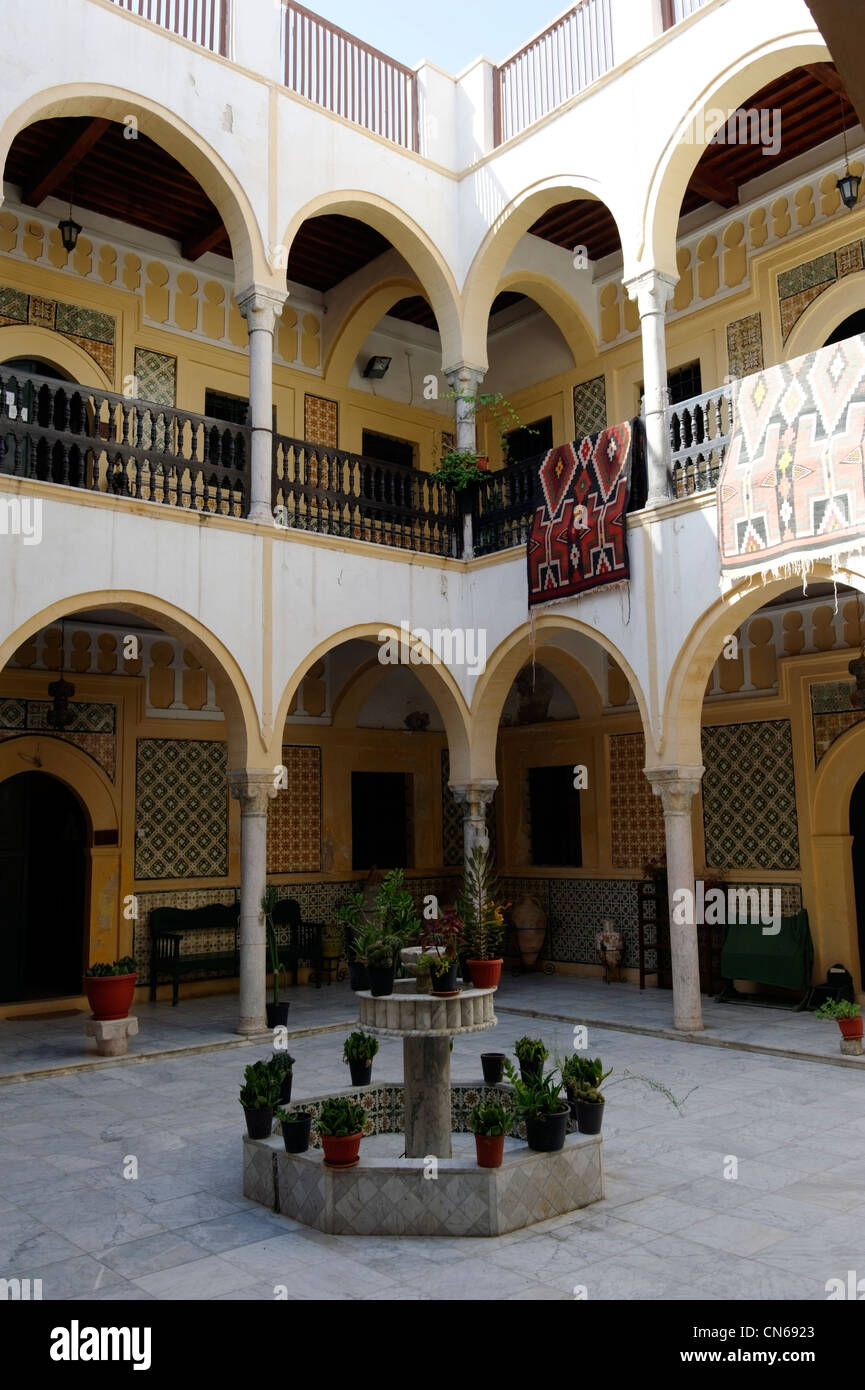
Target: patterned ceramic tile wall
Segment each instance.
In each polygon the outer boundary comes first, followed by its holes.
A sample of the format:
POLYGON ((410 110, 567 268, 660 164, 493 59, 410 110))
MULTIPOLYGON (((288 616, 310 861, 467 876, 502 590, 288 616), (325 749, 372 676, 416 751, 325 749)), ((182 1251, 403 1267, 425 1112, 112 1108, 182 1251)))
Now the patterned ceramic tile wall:
POLYGON ((228 797, 226 744, 215 741, 168 739, 139 739, 137 744, 136 767, 136 831, 135 874, 136 880, 225 876, 228 871, 228 797))
POLYGON ((847 244, 836 251, 823 254, 811 260, 780 274, 777 279, 782 331, 785 340, 807 307, 831 285, 840 279, 865 268, 865 242, 858 240, 847 244))
POLYGON ((321 751, 319 747, 287 745, 282 747, 282 759, 287 771, 287 787, 278 791, 268 808, 267 829, 267 873, 272 874, 318 872, 321 866, 321 751))
MULTIPOLYGON (((150 984, 150 947, 149 920, 151 911, 160 907, 174 907, 184 909, 192 909, 216 903, 234 904, 237 890, 230 887, 216 889, 159 891, 136 893, 137 916, 134 920, 134 954, 139 974, 139 984, 150 984)), ((181 943, 181 952, 198 954, 226 952, 233 949, 234 935, 232 930, 197 931, 188 943, 181 943)), ((209 977, 206 970, 184 978, 200 979, 209 977)))
POLYGON ((728 371, 730 376, 738 378, 763 370, 764 361, 761 314, 756 313, 727 325, 726 335, 727 339, 728 371))
POLYGON ((702 786, 703 810, 707 866, 722 868, 789 870, 800 867, 791 731, 789 721, 779 720, 703 728, 702 745, 705 770, 702 786))
POLYGON ((113 704, 89 702, 71 702, 72 721, 62 734, 51 730, 46 718, 53 704, 47 701, 1 698, 0 703, 0 739, 6 739, 28 732, 36 731, 49 737, 58 737, 80 748, 97 762, 111 779, 115 778, 116 762, 116 710, 113 704))
POLYGON ((0 287, 0 324, 27 323, 57 332, 83 348, 102 368, 111 377, 114 371, 116 324, 113 316, 90 309, 55 301, 42 296, 28 295, 12 288, 0 287))
POLYGON ((338 430, 339 408, 336 401, 309 394, 304 396, 304 437, 306 441, 323 445, 332 448, 338 448, 338 430))
POLYGON ((585 436, 605 428, 607 423, 607 411, 605 385, 605 379, 603 375, 573 386, 573 397, 575 424, 575 439, 579 440, 585 436))
POLYGON ((662 804, 654 794, 643 770, 645 763, 645 743, 642 733, 610 736, 610 807, 612 827, 612 866, 620 868, 641 869, 650 860, 665 860, 665 837, 662 804))
POLYGON ((442 836, 442 865, 460 867, 463 862, 464 846, 462 809, 457 802, 449 787, 449 750, 445 747, 441 752, 442 836))
POLYGON ((175 357, 143 348, 135 348, 135 374, 137 385, 137 394, 140 398, 167 406, 174 406, 176 401, 176 387, 177 361, 175 357))
POLYGON ((844 732, 865 718, 865 711, 854 708, 850 701, 850 696, 856 686, 853 681, 820 682, 810 686, 815 766, 833 743, 844 732))

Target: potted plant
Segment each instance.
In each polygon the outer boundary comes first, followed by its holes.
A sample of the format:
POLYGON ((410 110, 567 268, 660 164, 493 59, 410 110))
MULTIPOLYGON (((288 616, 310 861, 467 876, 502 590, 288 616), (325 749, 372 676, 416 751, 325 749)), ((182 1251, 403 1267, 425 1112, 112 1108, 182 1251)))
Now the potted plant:
POLYGON ((531 1077, 542 1073, 543 1062, 550 1056, 542 1040, 523 1036, 514 1044, 514 1051, 520 1066, 522 1081, 528 1081, 531 1077))
POLYGON ((387 996, 393 993, 396 954, 400 947, 400 938, 387 933, 383 934, 375 924, 370 924, 361 934, 357 941, 357 957, 367 968, 370 990, 373 996, 378 997, 387 996))
POLYGON ((481 1060, 484 1082, 490 1085, 502 1083, 506 1054, 501 1052, 490 1052, 481 1054, 481 1060))
POLYGON ((498 890, 492 871, 489 850, 475 846, 466 866, 462 891, 458 900, 458 910, 464 923, 467 946, 467 968, 475 988, 498 988, 503 964, 501 947, 504 931, 503 907, 496 902, 498 890))
POLYGON ((510 1107, 497 1100, 488 1100, 476 1104, 470 1115, 469 1124, 475 1136, 477 1162, 479 1167, 492 1168, 501 1166, 505 1139, 509 1133, 514 1121, 514 1115, 510 1107))
POLYGON ((561 1071, 570 1104, 570 1110, 580 1132, 586 1134, 597 1134, 601 1132, 604 1110, 605 1099, 600 1090, 601 1085, 613 1069, 604 1072, 600 1058, 592 1059, 573 1056, 564 1063, 561 1071))
POLYGON ((461 916, 453 909, 445 909, 438 917, 426 923, 422 933, 422 944, 424 955, 428 958, 431 981, 431 992, 434 996, 451 997, 459 993, 458 983, 459 952, 464 939, 464 926, 461 916))
POLYGON ((507 1075, 514 1088, 514 1106, 525 1122, 527 1142, 530 1148, 538 1152, 557 1152, 564 1147, 570 1108, 563 1096, 563 1082, 554 1070, 547 1073, 530 1074, 524 1081, 518 1078, 512 1064, 507 1060, 505 1067, 507 1075))
POLYGON ((137 967, 133 957, 127 956, 109 963, 100 962, 90 965, 84 975, 83 985, 94 1020, 107 1021, 127 1018, 134 994, 137 977, 137 967))
POLYGON ((419 925, 412 895, 405 887, 402 870, 390 870, 385 876, 378 890, 372 913, 360 914, 356 896, 354 904, 349 904, 348 913, 356 911, 361 924, 354 946, 356 959, 368 968, 370 992, 377 997, 392 994, 398 951, 416 941, 419 925))
POLYGON ((294 1059, 285 1051, 278 1051, 273 1054, 270 1060, 271 1071, 279 1083, 280 1089, 278 1099, 280 1104, 285 1105, 289 1103, 291 1096, 294 1059))
POLYGON ((369 978, 367 966, 357 958, 357 939, 361 932, 365 921, 364 910, 364 894, 358 891, 336 909, 336 918, 344 930, 345 952, 348 964, 350 984, 353 991, 369 989, 369 978))
POLYGON ((278 1026, 286 1026, 288 1021, 289 1002, 280 1002, 280 991, 283 966, 280 957, 279 943, 273 917, 273 911, 278 899, 278 890, 273 886, 267 886, 261 904, 265 921, 267 944, 272 976, 272 1002, 266 1005, 267 1026, 272 1029, 278 1026))
POLYGON ((844 998, 839 1000, 827 1000, 815 1010, 815 1017, 822 1019, 833 1019, 837 1021, 843 1038, 847 1041, 862 1038, 863 1034, 863 1023, 861 1006, 857 1003, 852 1003, 844 998))
POLYGON ((438 466, 431 475, 434 481, 450 485, 457 492, 464 491, 481 478, 486 470, 480 467, 478 454, 473 450, 464 450, 450 449, 442 453, 438 466))
POLYGON ((239 1098, 245 1114, 248 1135, 252 1139, 267 1139, 272 1132, 274 1109, 279 1101, 281 1083, 269 1061, 258 1061, 246 1066, 244 1073, 244 1081, 239 1098))
POLYGON ((312 1118, 310 1114, 297 1110, 286 1110, 280 1107, 275 1110, 275 1118, 280 1122, 286 1152, 297 1154, 305 1152, 309 1146, 311 1122, 312 1118))
POLYGON ((343 1061, 349 1065, 352 1085, 357 1086, 365 1086, 370 1084, 373 1059, 379 1049, 379 1042, 375 1037, 360 1031, 352 1031, 344 1041, 343 1061))
POLYGON ((365 1112, 360 1104, 347 1098, 331 1097, 323 1102, 317 1122, 318 1131, 321 1137, 325 1163, 329 1166, 342 1168, 354 1166, 357 1162, 365 1117, 365 1112))

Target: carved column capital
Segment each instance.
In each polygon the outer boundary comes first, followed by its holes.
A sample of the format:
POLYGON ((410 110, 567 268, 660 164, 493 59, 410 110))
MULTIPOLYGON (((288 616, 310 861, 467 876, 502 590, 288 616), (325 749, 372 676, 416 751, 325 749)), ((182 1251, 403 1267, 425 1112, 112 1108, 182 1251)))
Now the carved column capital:
POLYGON ((646 767, 644 771, 651 784, 653 793, 661 798, 665 817, 672 816, 689 816, 693 798, 699 791, 702 777, 705 770, 703 766, 646 767))
POLYGON ((659 270, 650 269, 623 282, 629 298, 637 303, 641 318, 654 314, 664 315, 675 290, 677 278, 659 270))
POLYGON ((448 784, 455 799, 464 810, 464 814, 469 818, 475 818, 485 815, 486 808, 493 800, 498 784, 496 780, 491 779, 462 784, 448 784))
POLYGON ((276 797, 275 773, 271 770, 245 770, 229 771, 228 779, 232 797, 240 802, 242 815, 266 817, 268 801, 276 797))
POLYGON ((266 286, 253 285, 235 294, 235 298, 239 309, 246 320, 250 332, 261 330, 273 333, 276 320, 281 314, 288 295, 288 291, 282 292, 266 286))

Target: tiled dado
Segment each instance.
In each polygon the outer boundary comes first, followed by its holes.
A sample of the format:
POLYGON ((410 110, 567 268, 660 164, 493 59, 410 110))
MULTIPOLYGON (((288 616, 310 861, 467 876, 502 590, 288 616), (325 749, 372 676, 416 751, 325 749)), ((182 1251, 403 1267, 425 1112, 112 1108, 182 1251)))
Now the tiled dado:
MULTIPOLYGON (((150 946, 149 923, 150 914, 155 908, 168 907, 192 909, 216 903, 233 904, 236 899, 236 889, 229 887, 216 889, 185 890, 146 892, 136 894, 136 915, 133 921, 133 951, 139 976, 138 984, 142 985, 150 983, 150 946)), ((234 932, 230 930, 196 931, 188 948, 196 954, 217 954, 234 949, 234 932)), ((207 971, 201 971, 195 978, 207 978, 207 971)))
POLYGON ((116 710, 113 704, 86 702, 74 702, 70 704, 71 722, 62 733, 53 731, 48 724, 47 717, 52 705, 50 701, 32 700, 13 698, 0 698, 0 741, 32 733, 38 733, 42 736, 58 738, 79 748, 99 764, 110 778, 114 781, 116 766, 116 710))

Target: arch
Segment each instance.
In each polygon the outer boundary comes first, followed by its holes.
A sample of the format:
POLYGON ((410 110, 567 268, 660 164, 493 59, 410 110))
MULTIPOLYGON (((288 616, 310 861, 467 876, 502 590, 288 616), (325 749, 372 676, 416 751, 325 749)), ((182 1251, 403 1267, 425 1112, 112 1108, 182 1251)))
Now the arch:
POLYGON ((813 805, 813 834, 818 835, 848 836, 849 832, 849 810, 852 793, 865 772, 865 721, 854 725, 834 740, 818 763, 815 774, 813 805))
POLYGON ((664 144, 652 171, 642 216, 642 229, 635 266, 625 266, 627 280, 644 268, 655 268, 678 280, 677 239, 681 205, 690 178, 717 127, 700 130, 700 122, 710 110, 734 111, 753 94, 792 69, 806 64, 832 61, 828 48, 815 29, 792 32, 758 46, 706 80, 664 144))
POLYGON ((369 335, 399 299, 426 293, 418 280, 407 277, 393 277, 366 291, 347 311, 335 330, 325 357, 324 379, 334 385, 346 385, 361 348, 369 335))
POLYGON ((71 378, 70 384, 86 386, 96 385, 108 390, 113 390, 114 384, 93 357, 75 343, 60 334, 45 328, 23 325, 0 326, 0 366, 11 358, 27 357, 51 360, 71 378))
MULTIPOLYGON (((727 636, 735 631, 758 609, 775 597, 800 585, 801 581, 786 576, 755 585, 744 579, 723 599, 719 599, 708 608, 691 630, 673 662, 666 688, 660 753, 662 762, 694 766, 702 765, 701 736, 702 712, 706 686, 727 636)), ((837 581, 865 594, 865 576, 851 567, 849 562, 834 573, 829 563, 815 563, 807 578, 808 583, 837 581)))
POLYGON ((195 655, 213 678, 218 698, 224 713, 230 767, 237 769, 256 766, 262 758, 266 767, 272 766, 265 752, 255 703, 245 677, 234 657, 221 641, 201 622, 158 596, 133 591, 112 590, 70 595, 56 600, 21 624, 0 643, 0 672, 5 667, 16 650, 39 631, 71 613, 109 607, 118 608, 156 623, 169 633, 179 638, 195 655))
MULTIPOLYGON (((484 674, 479 678, 472 704, 473 775, 475 779, 496 779, 496 749, 501 712, 515 676, 524 665, 532 650, 532 623, 526 623, 509 635, 490 656, 484 674)), ((546 652, 559 634, 572 632, 589 638, 615 660, 627 678, 634 693, 644 730, 650 728, 646 699, 630 664, 604 633, 574 618, 543 615, 534 619, 534 641, 540 664, 545 664, 546 652)), ((564 652, 563 656, 572 663, 568 689, 581 713, 583 709, 600 711, 601 695, 588 673, 578 675, 573 668, 582 666, 578 659, 564 652)), ((550 668, 559 680, 565 665, 556 657, 550 668)))
POLYGON ((365 222, 386 237, 412 269, 428 296, 439 327, 445 362, 459 360, 461 338, 460 329, 459 296, 454 276, 446 261, 427 233, 399 207, 376 194, 361 190, 344 190, 320 195, 294 213, 283 237, 284 245, 290 248, 302 224, 310 218, 328 214, 337 214, 365 222))
POLYGON ((553 278, 531 271, 515 271, 504 276, 497 286, 496 294, 508 291, 522 293, 535 302, 553 321, 564 339, 573 358, 574 368, 595 359, 598 354, 596 336, 581 308, 562 288, 553 278))
MULTIPOLYGON (((439 662, 429 647, 422 643, 412 643, 423 653, 424 661, 409 668, 417 677, 435 703, 444 724, 450 756, 451 776, 454 781, 469 781, 471 766, 471 739, 468 707, 464 696, 447 666, 439 662)), ((384 621, 373 623, 364 623, 332 634, 320 642, 293 671, 283 691, 274 720, 274 748, 279 749, 291 699, 309 670, 329 652, 352 640, 371 639, 377 643, 381 632, 400 634, 400 623, 384 621)))
POLYGON ((860 944, 857 902, 852 856, 853 839, 849 820, 852 793, 865 772, 865 724, 859 722, 833 742, 816 767, 811 822, 811 849, 814 873, 816 930, 815 935, 819 953, 818 972, 839 960, 849 965, 860 1000, 864 965, 860 944))
POLYGON ((789 360, 822 348, 833 330, 851 314, 851 301, 858 299, 860 306, 865 307, 865 271, 858 271, 831 285, 810 304, 794 326, 784 346, 784 359, 789 360))
MULTIPOLYGON (((542 180, 527 187, 514 197, 501 212, 487 232, 471 263, 463 289, 463 313, 464 335, 462 350, 465 364, 485 370, 487 365, 486 338, 490 307, 499 290, 508 260, 521 238, 541 215, 557 204, 581 198, 605 203, 621 229, 621 223, 597 179, 583 176, 560 175, 542 180)), ((565 296, 560 290, 560 305, 565 296)))
POLYGON ((9 115, 0 129, 0 168, 4 168, 11 144, 21 130, 38 120, 62 117, 101 116, 122 124, 126 116, 135 115, 141 131, 186 168, 195 178, 221 216, 231 241, 237 290, 256 284, 272 284, 285 291, 274 279, 258 223, 240 180, 202 135, 182 120, 174 110, 169 110, 145 95, 108 85, 78 83, 54 87, 36 93, 9 115))
POLYGON ((58 779, 74 794, 81 805, 90 824, 91 832, 104 831, 119 833, 120 817, 115 790, 101 767, 81 749, 56 735, 48 732, 44 735, 30 733, 0 741, 0 783, 23 771, 38 770, 58 779))

